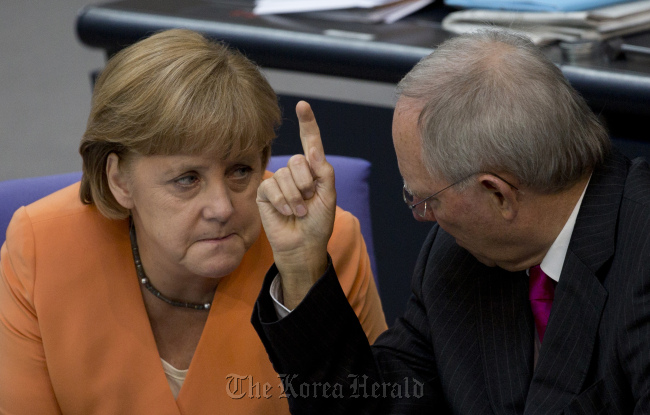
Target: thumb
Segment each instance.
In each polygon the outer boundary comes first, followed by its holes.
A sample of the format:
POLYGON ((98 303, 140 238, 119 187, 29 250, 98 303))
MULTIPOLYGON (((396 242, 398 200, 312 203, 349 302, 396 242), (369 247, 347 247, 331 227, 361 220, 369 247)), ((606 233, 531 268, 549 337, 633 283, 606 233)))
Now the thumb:
POLYGON ((308 161, 315 181, 318 187, 328 192, 335 192, 335 175, 333 167, 326 159, 324 154, 316 148, 313 148, 309 150, 308 161))

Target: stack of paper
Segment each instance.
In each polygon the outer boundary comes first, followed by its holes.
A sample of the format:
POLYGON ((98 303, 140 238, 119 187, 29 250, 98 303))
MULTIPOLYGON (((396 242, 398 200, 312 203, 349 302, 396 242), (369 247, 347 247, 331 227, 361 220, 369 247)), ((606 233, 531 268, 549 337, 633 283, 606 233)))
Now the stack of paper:
POLYGON ((319 18, 343 21, 368 22, 379 23, 377 22, 392 23, 432 3, 435 0, 308 0, 257 0, 253 12, 258 15, 271 14, 298 13, 309 12, 309 16, 319 18))
POLYGON ((523 34, 531 38, 534 43, 542 45, 558 41, 573 42, 583 40, 603 40, 627 34, 650 30, 650 0, 643 0, 586 11, 574 12, 514 12, 490 10, 469 10, 450 13, 442 22, 443 28, 456 34, 474 31, 478 29, 499 27, 506 30, 523 34))

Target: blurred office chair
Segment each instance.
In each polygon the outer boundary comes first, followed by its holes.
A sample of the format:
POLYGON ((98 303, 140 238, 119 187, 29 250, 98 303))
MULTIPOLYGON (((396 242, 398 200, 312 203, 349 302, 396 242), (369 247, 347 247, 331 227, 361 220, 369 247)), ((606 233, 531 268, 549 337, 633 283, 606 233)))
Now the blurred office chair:
MULTIPOLYGON (((340 156, 327 156, 327 160, 333 165, 336 175, 337 204, 354 215, 359 219, 361 228, 368 250, 375 281, 377 276, 374 254, 370 213, 368 180, 371 164, 367 161, 362 159, 340 156)), ((9 180, 0 182, 0 245, 5 242, 6 234, 6 229, 15 211, 19 208, 80 180, 81 172, 74 172, 65 174, 9 180)), ((273 172, 286 165, 290 156, 272 156, 267 169, 273 172)))

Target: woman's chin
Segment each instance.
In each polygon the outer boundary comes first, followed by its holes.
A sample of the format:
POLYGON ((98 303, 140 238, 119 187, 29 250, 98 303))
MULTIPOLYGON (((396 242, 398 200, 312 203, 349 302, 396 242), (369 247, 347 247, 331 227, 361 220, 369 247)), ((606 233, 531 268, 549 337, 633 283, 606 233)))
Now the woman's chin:
POLYGON ((202 261, 192 264, 196 274, 206 278, 215 278, 217 279, 222 278, 230 274, 238 268, 243 258, 243 254, 232 253, 228 255, 216 255, 202 261))

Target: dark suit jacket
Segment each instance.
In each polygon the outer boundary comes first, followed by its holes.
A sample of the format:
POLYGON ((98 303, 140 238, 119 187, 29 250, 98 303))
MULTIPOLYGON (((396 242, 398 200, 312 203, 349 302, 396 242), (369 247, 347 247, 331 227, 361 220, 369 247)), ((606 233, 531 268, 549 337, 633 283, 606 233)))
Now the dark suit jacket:
POLYGON ((537 367, 533 371, 534 325, 528 297, 528 279, 525 273, 486 267, 457 245, 452 237, 435 225, 424 245, 412 280, 412 293, 405 314, 370 347, 336 282, 335 271, 330 268, 301 304, 287 317, 278 322, 267 290, 275 270, 271 269, 253 313, 253 322, 278 373, 285 373, 290 406, 295 413, 345 413, 564 414, 650 414, 650 169, 644 160, 631 162, 615 151, 593 174, 577 219, 561 275, 537 367))

